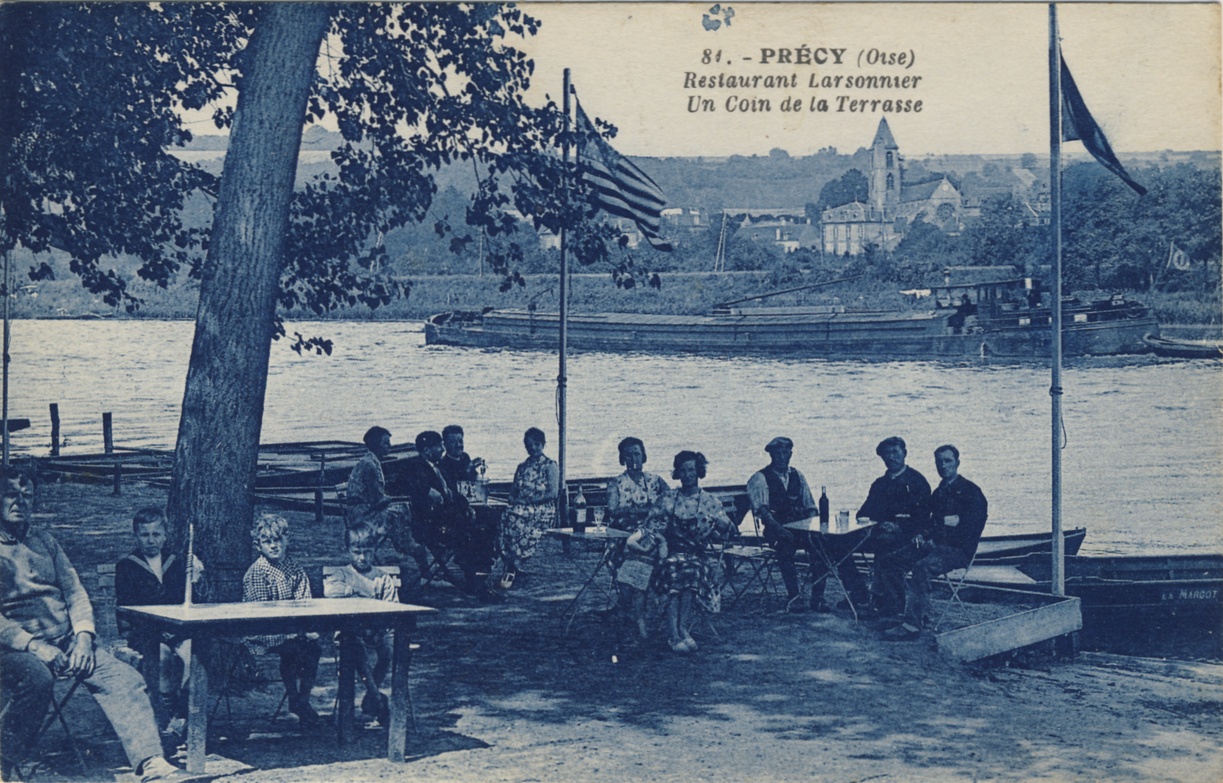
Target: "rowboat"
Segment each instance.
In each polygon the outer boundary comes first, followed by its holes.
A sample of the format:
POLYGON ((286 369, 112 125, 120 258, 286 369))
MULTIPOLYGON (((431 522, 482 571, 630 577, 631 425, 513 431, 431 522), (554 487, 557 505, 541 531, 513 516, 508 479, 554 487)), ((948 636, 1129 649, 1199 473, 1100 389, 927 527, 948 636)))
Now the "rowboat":
POLYGON ((1164 357, 1193 359, 1204 358, 1218 359, 1223 358, 1223 342, 1212 340, 1189 340, 1148 334, 1144 336, 1144 342, 1156 355, 1164 357))
MULTIPOLYGON (((1223 653, 1223 555, 1132 556, 1067 556, 1066 561, 1066 594, 1081 598, 1083 625, 1082 643, 1085 649, 1144 655, 1172 654, 1217 657, 1223 653)), ((975 563, 965 577, 966 599, 971 600, 971 586, 1000 587, 1029 592, 1050 593, 1052 561, 1047 554, 1031 554, 1004 564, 975 563)))
MULTIPOLYGON (((687 352, 720 355, 792 355, 867 359, 966 358, 1044 359, 1050 354, 1052 309, 1025 294, 1033 290, 1029 278, 933 287, 933 297, 941 305, 932 310, 901 311, 854 309, 840 305, 785 307, 719 305, 706 315, 658 315, 608 312, 568 314, 567 347, 581 351, 687 352)), ((556 350, 559 333, 559 313, 489 308, 483 311, 454 311, 434 314, 425 321, 426 344, 434 345, 556 350)), ((1103 355, 1148 351, 1142 336, 1158 331, 1158 323, 1143 304, 1119 296, 1087 302, 1068 297, 1062 301, 1064 350, 1067 355, 1103 355)))

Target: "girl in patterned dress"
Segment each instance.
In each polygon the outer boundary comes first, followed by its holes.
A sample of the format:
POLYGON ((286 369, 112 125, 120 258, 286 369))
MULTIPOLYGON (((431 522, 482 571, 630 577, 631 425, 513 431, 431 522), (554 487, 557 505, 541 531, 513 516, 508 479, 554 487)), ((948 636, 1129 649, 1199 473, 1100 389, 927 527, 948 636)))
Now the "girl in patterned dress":
MULTIPOLYGON (((243 601, 273 601, 311 598, 310 584, 305 571, 287 556, 288 521, 281 516, 265 514, 256 519, 251 531, 252 538, 259 555, 243 577, 243 601)), ((248 637, 243 642, 255 656, 273 652, 280 656, 280 671, 286 690, 289 709, 305 727, 318 724, 318 715, 308 702, 315 682, 321 651, 317 632, 293 635, 284 634, 248 637)))
POLYGON ((502 515, 499 532, 500 551, 505 567, 505 574, 501 586, 507 588, 513 583, 516 573, 523 562, 532 556, 545 531, 556 524, 556 503, 559 492, 559 467, 555 461, 543 454, 546 441, 544 433, 533 426, 524 433, 524 446, 529 456, 517 468, 509 496, 509 505, 502 515))
POLYGON ((681 482, 680 488, 669 493, 657 503, 644 526, 662 525, 668 553, 656 575, 656 589, 666 596, 670 647, 677 652, 693 652, 697 646, 690 633, 697 601, 706 606, 715 606, 714 595, 719 590, 717 576, 720 566, 709 548, 711 544, 729 540, 735 531, 718 498, 699 489, 699 479, 705 477, 707 461, 702 453, 682 450, 674 459, 673 478, 681 482))

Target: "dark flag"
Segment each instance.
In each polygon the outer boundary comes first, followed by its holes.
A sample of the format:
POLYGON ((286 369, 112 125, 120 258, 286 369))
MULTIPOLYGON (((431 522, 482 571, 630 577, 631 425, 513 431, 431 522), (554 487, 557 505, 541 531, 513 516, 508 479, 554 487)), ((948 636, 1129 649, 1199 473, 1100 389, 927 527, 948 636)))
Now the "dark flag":
POLYGON ((1104 134, 1095 121, 1087 107, 1074 81, 1063 56, 1061 60, 1062 124, 1062 136, 1064 141, 1079 140, 1101 165, 1116 175, 1140 195, 1145 195, 1147 190, 1131 178, 1117 158, 1104 134))
POLYGON ((673 247, 661 237, 661 211, 665 205, 665 196, 655 182, 638 167, 616 151, 602 139, 578 103, 577 107, 578 153, 581 180, 591 189, 593 202, 607 213, 632 220, 653 248, 669 252, 673 247))

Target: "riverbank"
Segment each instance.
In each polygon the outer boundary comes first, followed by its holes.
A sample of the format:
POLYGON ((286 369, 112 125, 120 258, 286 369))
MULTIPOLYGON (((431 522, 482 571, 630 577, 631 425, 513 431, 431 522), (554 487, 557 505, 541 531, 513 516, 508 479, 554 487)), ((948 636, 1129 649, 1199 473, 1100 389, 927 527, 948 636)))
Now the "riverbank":
MULTIPOLYGON (((641 281, 630 289, 616 287, 608 274, 578 272, 572 275, 572 312, 624 312, 673 315, 706 313, 719 303, 814 283, 820 277, 790 271, 660 272, 662 285, 656 289, 641 281)), ((525 308, 532 304, 547 312, 558 309, 556 275, 523 274, 524 285, 500 292, 500 276, 488 275, 413 275, 410 295, 378 309, 348 308, 323 314, 284 312, 285 321, 320 320, 357 321, 418 321, 436 313, 451 310, 479 310, 486 307, 525 308)), ((131 291, 144 302, 132 315, 91 300, 74 278, 39 283, 38 297, 19 297, 14 304, 15 318, 129 318, 175 320, 194 320, 198 293, 194 286, 176 286, 166 290, 134 280, 131 291)), ((1146 304, 1163 327, 1190 329, 1176 336, 1219 338, 1223 313, 1217 288, 1206 291, 1125 291, 1126 296, 1146 304)), ((897 284, 865 279, 766 300, 766 304, 833 304, 880 309, 928 309, 930 300, 915 300, 899 293, 897 284)), ((1108 290, 1070 292, 1086 300, 1105 298, 1120 292, 1108 290)))
MULTIPOLYGON (((690 657, 676 656, 657 639, 637 644, 607 621, 583 613, 566 635, 559 615, 598 553, 566 553, 548 540, 504 605, 473 604, 447 588, 430 587, 421 599, 441 611, 421 621, 412 678, 416 729, 410 736, 410 760, 403 768, 384 761, 385 734, 366 730, 355 744, 340 749, 327 729, 302 735, 291 720, 281 719, 242 742, 219 740, 209 747, 243 769, 215 779, 240 783, 411 780, 433 782, 560 781, 828 781, 1173 781, 1215 783, 1223 777, 1223 667, 1090 656, 1071 662, 1036 655, 991 668, 962 667, 938 656, 926 642, 884 644, 870 627, 836 615, 775 613, 771 604, 747 599, 695 630, 702 649, 690 657)), ((143 504, 165 502, 161 490, 127 484, 116 498, 108 485, 49 484, 40 488, 36 522, 52 529, 91 588, 100 563, 113 562, 130 548, 130 511, 143 504)), ((82 776, 69 755, 55 756, 43 779, 120 781, 123 761, 117 743, 87 698, 75 700, 73 720, 91 768, 82 776)), ((293 555, 309 569, 341 561, 336 518, 317 527, 311 514, 290 512, 293 555)), ((330 713, 334 698, 334 672, 325 661, 313 702, 317 710, 330 713)), ((265 697, 273 706, 279 692, 272 685, 265 697)))

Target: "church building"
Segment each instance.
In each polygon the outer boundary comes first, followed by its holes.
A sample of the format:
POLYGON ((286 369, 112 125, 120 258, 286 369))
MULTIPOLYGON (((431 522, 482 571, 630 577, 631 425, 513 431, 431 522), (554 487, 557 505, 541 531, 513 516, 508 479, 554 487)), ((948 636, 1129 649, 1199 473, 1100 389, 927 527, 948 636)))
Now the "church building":
POLYGON ((960 190, 944 175, 916 183, 906 183, 899 148, 884 117, 880 122, 870 149, 870 167, 867 173, 868 195, 866 204, 858 201, 825 210, 821 216, 822 244, 824 253, 843 255, 859 255, 871 244, 889 252, 900 242, 908 225, 919 217, 945 231, 957 231, 960 227, 962 200, 960 190))

